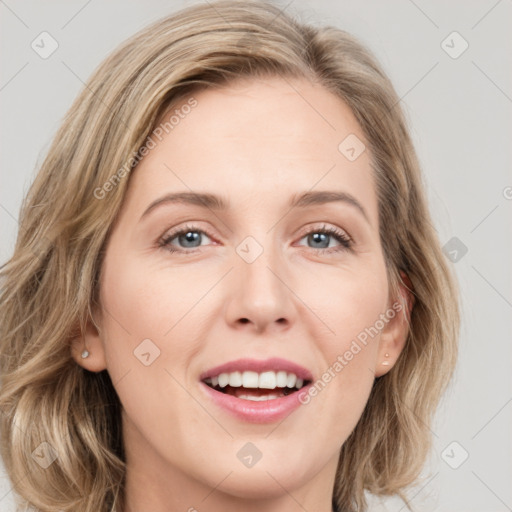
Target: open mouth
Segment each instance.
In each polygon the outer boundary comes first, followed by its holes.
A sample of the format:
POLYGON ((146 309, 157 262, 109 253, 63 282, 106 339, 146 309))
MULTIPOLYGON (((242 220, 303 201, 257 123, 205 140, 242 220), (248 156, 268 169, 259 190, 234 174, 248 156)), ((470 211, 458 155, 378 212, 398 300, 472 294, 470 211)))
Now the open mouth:
POLYGON ((284 397, 295 393, 310 383, 310 381, 299 378, 293 373, 282 371, 275 372, 271 371, 263 372, 259 373, 251 371, 242 372, 222 373, 217 376, 205 378, 203 382, 216 391, 236 397, 245 400, 258 401, 272 400, 284 397))

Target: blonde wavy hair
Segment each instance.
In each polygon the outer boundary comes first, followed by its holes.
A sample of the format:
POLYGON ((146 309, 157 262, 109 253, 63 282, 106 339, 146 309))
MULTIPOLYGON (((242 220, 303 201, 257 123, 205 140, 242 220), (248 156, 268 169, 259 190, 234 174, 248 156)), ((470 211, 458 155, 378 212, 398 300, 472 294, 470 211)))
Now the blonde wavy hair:
POLYGON ((124 42, 98 67, 68 111, 21 207, 19 232, 12 258, 1 267, 0 325, 1 417, 1 454, 19 505, 40 511, 123 512, 125 464, 121 425, 121 404, 107 370, 91 373, 76 363, 71 356, 71 341, 80 335, 98 302, 98 284, 105 246, 129 183, 129 173, 137 164, 140 149, 161 118, 179 100, 202 88, 223 86, 239 77, 305 78, 319 83, 348 104, 367 138, 378 195, 380 234, 391 290, 397 294, 399 284, 409 286, 414 296, 408 339, 399 359, 388 373, 376 379, 366 407, 354 431, 342 446, 333 492, 333 507, 350 512, 367 510, 365 489, 375 495, 398 495, 407 503, 406 488, 416 482, 431 448, 430 424, 456 365, 459 328, 459 287, 443 253, 428 210, 421 171, 393 85, 370 52, 349 34, 332 26, 319 28, 301 23, 268 2, 224 0, 191 6, 148 26, 124 42), (32 453, 43 441, 51 445, 58 456, 46 469, 35 462, 32 453))

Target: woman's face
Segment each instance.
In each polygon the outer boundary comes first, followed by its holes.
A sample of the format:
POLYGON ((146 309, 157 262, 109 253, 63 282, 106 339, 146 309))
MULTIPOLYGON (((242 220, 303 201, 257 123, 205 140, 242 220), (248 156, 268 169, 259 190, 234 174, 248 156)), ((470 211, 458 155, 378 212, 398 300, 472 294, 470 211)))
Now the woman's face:
POLYGON ((375 378, 391 368, 405 341, 406 329, 389 290, 379 233, 377 200, 365 138, 349 107, 322 87, 302 80, 269 79, 239 81, 219 90, 205 90, 193 95, 198 104, 179 110, 172 124, 158 134, 132 176, 120 215, 109 240, 101 274, 99 332, 90 331, 83 341, 92 355, 79 363, 94 372, 107 368, 123 406, 123 429, 130 479, 136 473, 157 488, 197 497, 191 489, 201 486, 211 502, 224 495, 249 498, 290 494, 307 501, 305 488, 312 485, 331 493, 340 448, 356 425, 365 406, 375 378), (226 204, 218 209, 213 202, 171 201, 168 196, 175 193, 212 195, 226 204), (311 383, 304 389, 285 395, 283 389, 293 390, 294 375, 311 383), (213 389, 202 379, 221 375, 220 384, 230 383, 222 391, 213 389), (391 366, 380 365, 387 358, 391 366))

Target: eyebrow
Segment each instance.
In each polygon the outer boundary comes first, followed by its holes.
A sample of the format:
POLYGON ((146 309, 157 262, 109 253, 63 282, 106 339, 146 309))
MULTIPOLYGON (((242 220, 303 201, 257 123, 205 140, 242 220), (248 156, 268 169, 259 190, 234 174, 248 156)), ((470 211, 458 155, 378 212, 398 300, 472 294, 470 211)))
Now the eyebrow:
MULTIPOLYGON (((141 220, 157 207, 166 204, 180 203, 198 206, 215 211, 225 211, 229 209, 229 202, 220 196, 209 193, 185 192, 177 192, 175 193, 169 193, 154 201, 150 204, 141 216, 141 220)), ((353 196, 347 192, 329 191, 311 191, 300 194, 296 194, 292 196, 288 205, 290 209, 295 208, 305 208, 312 206, 326 204, 336 202, 340 202, 353 206, 364 218, 370 225, 370 221, 366 211, 359 201, 353 196)))

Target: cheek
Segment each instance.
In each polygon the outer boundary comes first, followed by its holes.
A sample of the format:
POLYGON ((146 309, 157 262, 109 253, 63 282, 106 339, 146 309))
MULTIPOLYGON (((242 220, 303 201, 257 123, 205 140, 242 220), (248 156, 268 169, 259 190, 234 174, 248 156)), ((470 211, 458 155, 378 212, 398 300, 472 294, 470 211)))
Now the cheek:
MULTIPOLYGON (((376 261, 354 271, 347 269, 333 271, 327 278, 318 273, 314 277, 310 275, 301 295, 322 322, 316 322, 320 327, 316 337, 317 349, 322 355, 322 365, 325 371, 318 380, 318 395, 323 395, 323 399, 316 400, 318 407, 325 408, 325 415, 335 411, 335 416, 344 418, 348 421, 338 424, 341 429, 352 428, 362 412, 374 381, 374 368, 382 324, 379 319, 386 310, 388 294, 388 286, 384 263, 376 261), (325 282, 328 287, 312 286, 315 281, 317 285, 325 282)), ((349 431, 337 434, 343 438, 349 431)))
POLYGON ((123 405, 131 417, 144 418, 152 418, 156 410, 162 409, 161 397, 166 397, 172 403, 180 400, 179 387, 173 377, 179 382, 183 382, 183 375, 177 375, 174 368, 187 368, 186 362, 190 357, 191 346, 182 331, 187 322, 179 321, 186 313, 182 299, 187 290, 180 290, 179 284, 172 288, 156 273, 150 272, 146 266, 137 263, 134 258, 116 258, 115 254, 105 264, 104 272, 101 284, 101 302, 104 307, 102 337, 109 373, 123 405))
MULTIPOLYGON (((300 282, 300 295, 304 302, 320 321, 319 324, 323 334, 319 339, 326 343, 326 350, 330 355, 342 353, 349 348, 351 342, 375 324, 381 314, 385 312, 388 295, 388 284, 384 263, 376 259, 353 267, 345 266, 337 268, 318 269, 313 273, 304 269, 303 277, 300 282)), ((359 337, 364 338, 364 334, 359 337)))
POLYGON ((104 276, 101 284, 102 288, 102 302, 116 320, 128 331, 134 330, 138 334, 149 335, 149 330, 153 334, 163 335, 172 327, 174 318, 179 314, 182 307, 182 299, 187 290, 180 287, 180 281, 169 281, 157 273, 153 272, 134 258, 127 257, 116 262, 113 256, 110 262, 106 262, 104 276), (142 333, 145 329, 148 333, 142 333))
POLYGON ((184 445, 175 446, 171 440, 186 438, 181 430, 184 424, 192 430, 204 415, 204 411, 192 400, 186 388, 186 371, 189 361, 198 348, 193 341, 199 338, 192 333, 196 325, 190 322, 194 314, 186 315, 203 293, 207 283, 198 289, 197 284, 174 273, 172 277, 162 269, 156 270, 143 265, 135 259, 126 258, 116 260, 114 256, 105 266, 101 300, 105 308, 105 316, 103 338, 109 373, 120 399, 129 424, 146 439, 154 446, 172 446, 176 457, 184 459, 193 451, 193 447, 184 445))
MULTIPOLYGON (((147 263, 135 257, 127 257, 116 260, 113 255, 110 266, 106 261, 104 276, 102 283, 102 303, 108 311, 107 322, 121 337, 123 343, 128 342, 133 350, 143 339, 150 338, 159 346, 160 350, 173 348, 173 352, 181 353, 181 348, 190 347, 191 336, 183 332, 193 316, 192 310, 211 285, 211 277, 200 272, 188 271, 180 265, 171 270, 165 259, 160 260, 158 264, 147 263), (172 347, 169 341, 173 340, 172 347)), ((113 342, 119 341, 119 336, 111 336, 113 342)))

